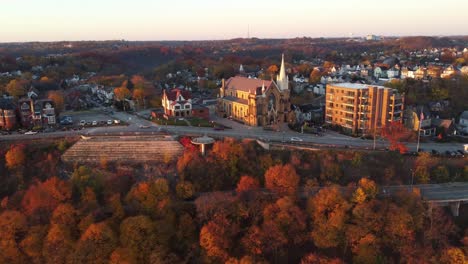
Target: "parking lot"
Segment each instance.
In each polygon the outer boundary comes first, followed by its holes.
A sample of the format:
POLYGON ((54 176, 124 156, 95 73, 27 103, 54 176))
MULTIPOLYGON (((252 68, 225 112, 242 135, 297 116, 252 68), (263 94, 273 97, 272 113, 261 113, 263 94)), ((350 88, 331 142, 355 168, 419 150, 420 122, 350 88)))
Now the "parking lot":
POLYGON ((87 111, 79 111, 65 112, 61 113, 61 116, 70 116, 73 121, 73 126, 83 126, 83 122, 85 126, 109 126, 108 121, 111 121, 112 125, 115 125, 121 121, 116 117, 111 114, 107 114, 97 111, 89 110, 87 111))

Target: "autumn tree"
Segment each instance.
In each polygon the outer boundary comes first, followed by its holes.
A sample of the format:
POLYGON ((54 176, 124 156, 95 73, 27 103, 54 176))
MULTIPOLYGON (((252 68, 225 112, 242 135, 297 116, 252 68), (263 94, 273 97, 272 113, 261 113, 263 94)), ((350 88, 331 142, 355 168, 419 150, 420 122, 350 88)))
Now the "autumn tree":
POLYGON ((176 194, 179 198, 184 199, 189 199, 193 197, 195 192, 194 187, 192 183, 188 181, 182 181, 176 184, 176 194))
POLYGON ((8 211, 3 211, 0 215, 0 263, 23 263, 26 261, 25 256, 21 250, 19 243, 22 236, 27 230, 27 225, 26 218, 21 212, 10 210, 6 210, 8 211))
POLYGON ((19 80, 13 79, 7 84, 6 89, 6 90, 10 95, 15 97, 18 98, 26 94, 26 86, 27 82, 23 80, 19 80))
POLYGON ((440 259, 440 263, 445 264, 464 264, 468 263, 468 258, 460 248, 452 247, 445 249, 442 253, 440 259))
POLYGON ((268 70, 266 70, 268 74, 269 74, 272 79, 274 76, 279 70, 278 66, 273 64, 274 65, 270 65, 267 69, 268 70))
POLYGON ((103 263, 108 263, 109 256, 116 248, 118 243, 118 239, 112 229, 105 222, 101 222, 90 225, 81 237, 76 246, 74 254, 72 255, 70 263, 94 263, 98 264, 103 263))
POLYGON ((241 176, 241 177, 238 184, 237 185, 236 191, 239 192, 241 192, 255 190, 259 189, 260 185, 257 179, 253 178, 254 177, 243 175, 245 176, 241 176))
POLYGON ((71 187, 69 183, 59 179, 56 177, 52 177, 44 182, 31 185, 26 192, 21 202, 21 204, 26 214, 29 215, 36 214, 40 221, 47 221, 49 215, 60 203, 68 201, 71 199, 71 187))
POLYGON ((320 83, 320 82, 322 75, 319 69, 317 68, 313 70, 312 70, 309 77, 309 83, 320 83))
POLYGON ((341 264, 344 262, 337 258, 332 259, 318 254, 311 253, 306 255, 301 259, 301 260, 300 264, 341 264))
POLYGON ((45 263, 67 263, 69 255, 73 252, 74 242, 73 236, 70 231, 70 227, 58 224, 52 224, 50 227, 46 237, 45 238, 42 251, 42 254, 45 260, 45 263))
POLYGON ((112 253, 110 257, 109 264, 137 264, 138 262, 135 255, 133 253, 130 249, 126 248, 120 248, 122 247, 115 249, 112 253))
POLYGON ((116 100, 122 102, 124 110, 125 112, 126 108, 125 99, 129 99, 130 98, 132 94, 128 88, 126 87, 118 87, 114 89, 114 95, 116 100))
POLYGON ((148 257, 154 246, 157 240, 157 236, 155 223, 147 216, 139 215, 140 216, 129 217, 123 220, 120 226, 120 242, 122 246, 130 250, 132 255, 136 256, 137 260, 141 263, 148 263, 148 257))
POLYGON ((402 142, 402 140, 408 137, 410 132, 407 128, 405 128, 402 122, 395 121, 391 121, 387 125, 383 127, 382 132, 382 136, 388 140, 390 144, 389 149, 393 151, 398 151, 403 154, 407 152, 407 147, 402 142))
POLYGON ((343 237, 344 239, 345 224, 348 218, 347 212, 350 207, 349 203, 343 198, 338 188, 336 187, 322 188, 314 197, 309 198, 307 205, 308 211, 312 219, 312 224, 313 228, 311 234, 311 236, 315 245, 320 248, 331 248, 339 246, 344 242, 343 237))
POLYGON ((293 195, 296 193, 299 182, 299 178, 293 166, 289 164, 284 165, 276 165, 268 169, 265 174, 265 187, 281 195, 293 195))
POLYGON ((217 214, 212 220, 207 223, 201 228, 200 235, 200 245, 208 257, 211 257, 222 261, 226 261, 229 257, 229 251, 233 245, 233 240, 234 236, 238 234, 238 229, 237 225, 232 223, 223 215, 217 214))
POLYGON ((9 150, 6 152, 5 157, 6 164, 7 168, 11 169, 11 170, 15 169, 24 165, 26 158, 25 150, 25 146, 23 145, 11 145, 9 150))
POLYGON ((42 254, 43 242, 47 233, 47 226, 38 225, 30 227, 28 231, 21 243, 20 242, 21 250, 28 256, 32 263, 44 263, 44 258, 43 260, 42 254))
POLYGON ((64 95, 62 91, 49 91, 48 95, 48 99, 51 99, 54 103, 54 108, 56 112, 56 114, 58 114, 64 110, 64 95))

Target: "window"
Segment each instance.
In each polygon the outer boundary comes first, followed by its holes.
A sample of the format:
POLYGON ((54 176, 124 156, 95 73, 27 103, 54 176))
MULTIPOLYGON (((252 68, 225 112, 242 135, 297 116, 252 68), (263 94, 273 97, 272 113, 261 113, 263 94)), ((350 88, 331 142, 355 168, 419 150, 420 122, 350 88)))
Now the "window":
POLYGON ((180 109, 180 106, 175 106, 175 109, 178 110, 180 109))

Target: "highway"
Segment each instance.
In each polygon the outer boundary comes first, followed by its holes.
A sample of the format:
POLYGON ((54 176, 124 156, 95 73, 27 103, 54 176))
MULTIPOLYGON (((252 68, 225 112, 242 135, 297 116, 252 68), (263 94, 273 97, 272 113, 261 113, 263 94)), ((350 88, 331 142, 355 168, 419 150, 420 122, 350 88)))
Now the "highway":
MULTIPOLYGON (((158 125, 152 122, 131 114, 123 112, 115 112, 113 116, 128 123, 128 126, 97 127, 74 131, 61 131, 46 133, 39 133, 35 135, 24 135, 20 134, 4 135, 0 135, 0 141, 45 138, 50 138, 72 136, 76 136, 82 134, 91 135, 117 135, 130 133, 143 134, 152 134, 160 132, 165 132, 176 135, 206 135, 217 138, 227 137, 261 139, 265 141, 282 142, 290 142, 292 137, 300 138, 302 144, 307 143, 312 144, 316 147, 341 147, 356 148, 373 150, 373 141, 350 137, 331 131, 326 131, 323 136, 319 136, 308 134, 303 134, 290 130, 285 126, 282 131, 277 132, 273 131, 267 131, 260 127, 251 127, 240 124, 230 120, 217 118, 215 121, 232 127, 232 129, 220 130, 205 127, 173 126, 158 125)), ((450 151, 463 149, 462 143, 421 143, 420 149, 429 150, 435 149, 440 152, 450 150, 450 151)), ((376 145, 376 149, 385 149, 389 144, 383 140, 377 140, 376 145)), ((416 151, 416 143, 406 143, 407 146, 410 151, 416 151)))

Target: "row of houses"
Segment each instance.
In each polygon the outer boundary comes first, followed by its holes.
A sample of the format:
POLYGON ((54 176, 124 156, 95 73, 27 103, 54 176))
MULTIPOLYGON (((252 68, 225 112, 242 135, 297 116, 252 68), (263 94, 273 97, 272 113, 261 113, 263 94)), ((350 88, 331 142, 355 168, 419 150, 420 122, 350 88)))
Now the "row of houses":
POLYGON ((43 127, 57 124, 56 123, 56 116, 54 102, 49 99, 41 99, 37 100, 29 98, 25 98, 21 99, 16 102, 10 98, 0 98, 0 129, 7 130, 11 130, 20 126, 24 128, 30 128, 39 126, 43 127))

